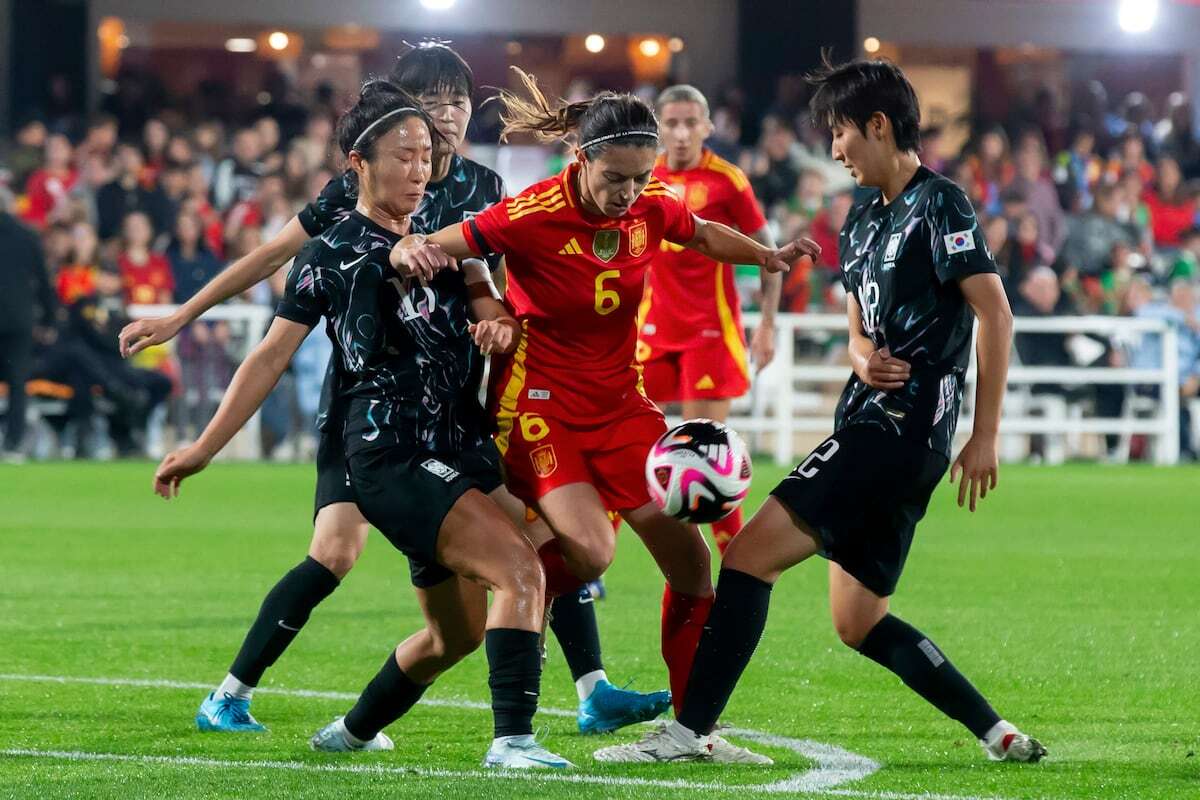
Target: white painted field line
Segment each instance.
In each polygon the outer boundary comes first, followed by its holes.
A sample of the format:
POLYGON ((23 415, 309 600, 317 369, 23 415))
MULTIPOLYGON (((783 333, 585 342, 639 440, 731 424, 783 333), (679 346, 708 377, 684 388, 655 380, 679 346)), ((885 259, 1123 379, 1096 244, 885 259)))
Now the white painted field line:
MULTIPOLYGON (((290 761, 230 761, 197 757, 175 757, 26 749, 0 750, 0 755, 51 758, 88 761, 127 761, 209 767, 257 767, 316 771, 419 775, 430 777, 465 777, 530 779, 590 784, 656 787, 742 793, 747 790, 775 794, 854 797, 876 800, 1000 800, 1004 799, 928 793, 913 794, 834 788, 865 778, 882 768, 877 762, 833 745, 805 739, 795 739, 750 729, 730 728, 728 734, 795 752, 815 762, 815 767, 773 783, 730 785, 703 782, 594 775, 500 771, 458 771, 421 767, 390 767, 375 765, 314 764, 290 761)), ((157 679, 95 677, 0 673, 0 681, 200 690, 212 689, 211 683, 157 679)), ((255 690, 259 694, 354 701, 359 695, 347 692, 262 687, 255 690)), ((460 699, 423 699, 419 702, 429 706, 479 710, 490 710, 489 703, 460 699)), ((575 717, 575 710, 540 707, 537 713, 561 717, 575 717)))
POLYGON ((524 780, 538 782, 655 788, 722 793, 744 794, 748 791, 799 796, 829 796, 863 798, 870 800, 1001 800, 992 798, 926 793, 908 793, 838 789, 807 791, 786 788, 780 784, 758 785, 735 785, 698 781, 636 778, 616 776, 592 775, 570 772, 535 772, 515 770, 451 770, 422 767, 390 767, 379 765, 341 764, 316 764, 293 761, 259 760, 226 760, 200 757, 137 755, 94 752, 9 748, 0 750, 0 756, 16 758, 26 757, 89 762, 120 762, 184 767, 270 769, 302 772, 413 776, 429 778, 524 780))

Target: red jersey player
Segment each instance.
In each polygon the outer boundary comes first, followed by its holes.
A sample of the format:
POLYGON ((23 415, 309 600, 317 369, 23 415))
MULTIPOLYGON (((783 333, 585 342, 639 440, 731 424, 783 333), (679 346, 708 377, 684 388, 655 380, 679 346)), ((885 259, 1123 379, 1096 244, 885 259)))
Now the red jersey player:
MULTIPOLYGON (((665 240, 649 274, 641 311, 638 359, 643 363, 646 392, 657 403, 681 402, 684 419, 707 418, 723 422, 728 416, 732 399, 747 393, 750 385, 749 368, 733 266, 665 240)), ((740 169, 702 146, 712 131, 707 101, 700 91, 686 84, 665 89, 656 101, 664 148, 655 165, 653 176, 674 189, 689 210, 703 218, 733 226, 770 248, 775 243, 749 182, 740 169)), ((774 316, 779 303, 780 277, 762 270, 763 302, 762 320, 751 341, 750 354, 757 370, 764 368, 774 355, 774 316)), ((739 509, 711 527, 721 553, 741 527, 742 513, 739 509)))
MULTIPOLYGON (((760 264, 774 273, 820 248, 805 239, 779 249, 765 247, 724 225, 695 218, 667 185, 651 177, 658 139, 657 123, 650 107, 633 96, 604 93, 588 101, 553 107, 530 76, 521 73, 530 100, 503 93, 505 132, 531 132, 546 140, 577 136, 576 164, 460 225, 447 227, 427 237, 409 235, 394 248, 391 261, 403 275, 428 277, 459 259, 494 253, 505 254, 508 278, 506 302, 522 329, 522 341, 507 362, 494 365, 493 400, 498 426, 497 442, 503 455, 509 489, 540 512, 555 532, 568 568, 577 580, 595 579, 611 564, 616 542, 605 508, 617 510, 643 540, 668 579, 663 611, 663 651, 675 695, 681 696, 712 597, 708 551, 697 529, 667 516, 650 500, 644 481, 644 461, 650 447, 665 428, 663 417, 643 392, 636 357, 635 319, 647 267, 665 239, 723 261, 760 264)), ((555 582, 553 560, 546 558, 548 586, 555 582)))

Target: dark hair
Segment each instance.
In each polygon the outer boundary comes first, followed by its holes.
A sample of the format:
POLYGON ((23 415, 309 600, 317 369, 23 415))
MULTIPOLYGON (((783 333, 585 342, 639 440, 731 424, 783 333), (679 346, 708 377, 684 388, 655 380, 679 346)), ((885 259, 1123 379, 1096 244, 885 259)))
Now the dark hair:
POLYGON ((897 148, 902 151, 917 151, 920 140, 920 109, 915 90, 897 65, 885 60, 865 60, 833 65, 825 54, 823 67, 805 77, 815 89, 809 105, 814 124, 830 128, 836 124, 850 122, 865 134, 866 124, 875 112, 883 113, 891 123, 897 148))
POLYGON ((384 135, 410 117, 419 117, 428 129, 437 155, 441 139, 428 115, 421 110, 419 102, 391 82, 383 80, 373 80, 363 85, 358 102, 337 121, 336 136, 339 147, 344 155, 348 156, 352 150, 357 150, 367 161, 372 158, 375 143, 384 135))
POLYGON ((445 43, 433 40, 426 40, 414 45, 397 59, 387 78, 401 89, 413 95, 447 92, 472 97, 474 90, 474 75, 466 61, 454 50, 445 43))
POLYGON ((647 103, 634 95, 603 92, 586 101, 566 103, 560 100, 552 104, 541 91, 534 77, 516 67, 511 67, 518 75, 529 97, 522 97, 505 90, 500 92, 502 130, 500 139, 506 141, 509 133, 531 133, 540 141, 554 141, 573 134, 589 156, 597 156, 609 146, 618 144, 642 147, 656 147, 658 142, 658 123, 653 111, 647 103))

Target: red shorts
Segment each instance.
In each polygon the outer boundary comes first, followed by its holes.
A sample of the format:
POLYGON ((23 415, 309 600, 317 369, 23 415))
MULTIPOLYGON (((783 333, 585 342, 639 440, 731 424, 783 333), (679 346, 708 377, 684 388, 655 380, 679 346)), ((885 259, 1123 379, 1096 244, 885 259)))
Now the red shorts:
POLYGON ((571 483, 589 483, 597 490, 606 509, 623 512, 639 508, 650 501, 645 478, 645 460, 653 444, 666 430, 665 417, 652 405, 639 397, 625 415, 599 425, 589 425, 526 413, 513 420, 502 420, 496 441, 502 454, 506 485, 510 492, 530 506, 552 490, 571 483))
POLYGON ((659 403, 699 400, 722 400, 740 397, 749 390, 750 385, 745 346, 739 342, 738 348, 733 348, 722 338, 698 338, 696 346, 683 350, 656 349, 651 341, 640 340, 638 344, 638 357, 642 364, 645 390, 651 399, 659 403))

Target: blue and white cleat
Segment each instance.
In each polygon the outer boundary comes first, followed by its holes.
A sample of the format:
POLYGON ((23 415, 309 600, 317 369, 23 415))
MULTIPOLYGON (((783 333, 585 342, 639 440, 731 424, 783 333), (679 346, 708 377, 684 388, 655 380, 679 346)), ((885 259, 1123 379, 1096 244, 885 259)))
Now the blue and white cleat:
POLYGON ((502 737, 493 741, 483 762, 483 768, 526 769, 565 769, 575 767, 573 763, 545 749, 531 733, 526 735, 502 737))
POLYGON ((584 735, 609 733, 626 726, 655 719, 671 707, 671 695, 669 691, 642 693, 617 687, 606 680, 600 680, 586 700, 581 701, 577 715, 578 729, 584 735))
POLYGON ((321 729, 310 738, 310 748, 316 751, 327 752, 366 752, 389 751, 394 750, 394 742, 385 734, 381 731, 370 741, 360 742, 352 737, 347 730, 344 723, 344 717, 339 717, 321 729))
POLYGON ((200 732, 265 732, 266 728, 249 713, 250 699, 238 698, 226 693, 221 698, 217 698, 214 692, 209 694, 201 704, 194 719, 200 732))

